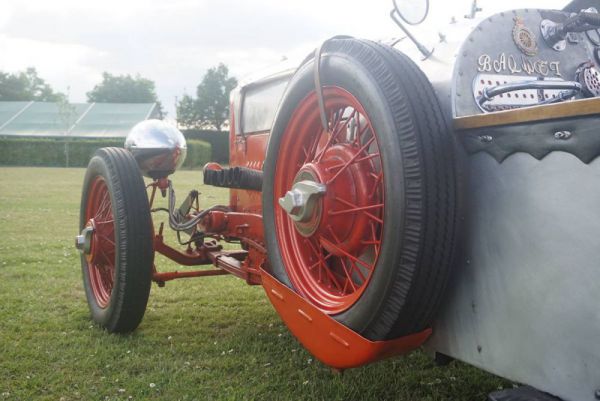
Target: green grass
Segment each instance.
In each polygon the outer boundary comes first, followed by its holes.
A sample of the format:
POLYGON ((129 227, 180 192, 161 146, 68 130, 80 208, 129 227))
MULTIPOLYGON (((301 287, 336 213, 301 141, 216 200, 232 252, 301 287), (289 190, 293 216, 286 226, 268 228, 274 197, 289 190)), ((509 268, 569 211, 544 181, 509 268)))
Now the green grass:
MULTIPOLYGON (((0 168, 0 400, 363 400, 484 400, 487 393, 509 383, 467 365, 455 362, 447 367, 437 367, 421 351, 336 375, 309 355, 286 329, 268 302, 261 287, 249 287, 241 280, 226 276, 168 282, 164 289, 153 286, 145 318, 136 333, 126 336, 110 335, 91 323, 81 283, 79 257, 72 244, 77 231, 83 169, 21 168, 0 168)), ((204 205, 227 202, 227 190, 202 187, 200 172, 182 171, 173 176, 180 200, 189 189, 200 188, 204 205)), ((160 258, 158 269, 174 266, 160 258)))

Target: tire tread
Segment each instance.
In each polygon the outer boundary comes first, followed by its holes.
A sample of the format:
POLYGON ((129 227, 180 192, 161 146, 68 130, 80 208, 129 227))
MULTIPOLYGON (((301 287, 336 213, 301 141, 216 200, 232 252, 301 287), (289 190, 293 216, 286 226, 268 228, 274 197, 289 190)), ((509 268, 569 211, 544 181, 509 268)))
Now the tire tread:
POLYGON ((387 46, 367 40, 332 40, 332 51, 352 55, 367 68, 377 82, 393 112, 398 134, 402 140, 403 169, 406 185, 405 221, 403 239, 403 251, 392 288, 378 317, 374 318, 364 335, 374 339, 389 339, 420 331, 430 325, 439 307, 450 273, 457 233, 457 202, 454 151, 454 142, 432 86, 420 69, 405 55, 387 46), (416 131, 410 132, 402 127, 412 126, 412 122, 416 123, 416 131))

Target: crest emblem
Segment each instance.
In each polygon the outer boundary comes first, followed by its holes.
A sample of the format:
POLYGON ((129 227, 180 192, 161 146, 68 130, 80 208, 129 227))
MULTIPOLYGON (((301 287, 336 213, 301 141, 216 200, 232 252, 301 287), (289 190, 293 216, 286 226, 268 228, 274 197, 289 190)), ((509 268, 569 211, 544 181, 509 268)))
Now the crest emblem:
POLYGON ((523 20, 519 16, 514 18, 515 23, 512 32, 514 42, 521 52, 528 56, 534 56, 538 53, 538 48, 536 38, 534 33, 530 29, 526 27, 523 20))

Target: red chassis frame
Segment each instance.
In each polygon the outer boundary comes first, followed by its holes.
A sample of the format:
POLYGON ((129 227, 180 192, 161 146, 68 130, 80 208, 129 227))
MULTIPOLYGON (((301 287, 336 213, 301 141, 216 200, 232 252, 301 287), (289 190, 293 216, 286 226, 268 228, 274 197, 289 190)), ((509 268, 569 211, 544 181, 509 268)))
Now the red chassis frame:
MULTIPOLYGON (((269 269, 263 230, 261 192, 230 188, 230 203, 228 211, 215 210, 208 213, 200 223, 203 231, 210 234, 211 240, 206 240, 199 246, 189 244, 183 252, 166 244, 163 239, 163 223, 153 237, 154 250, 183 266, 214 265, 215 269, 206 270, 159 272, 154 267, 152 279, 161 287, 168 281, 179 278, 201 277, 231 274, 243 279, 250 285, 262 285, 269 299, 289 329, 314 356, 325 364, 336 369, 345 369, 359 366, 391 356, 407 353, 423 344, 431 334, 431 329, 389 341, 371 341, 351 330, 317 308, 268 273, 269 269), (242 250, 224 251, 218 240, 235 240, 241 242, 242 250)), ((230 133, 230 165, 262 170, 269 133, 265 132, 251 135, 235 135, 233 126, 230 133)), ((168 180, 162 179, 151 182, 150 206, 154 201, 158 189, 164 193, 168 187, 168 180)), ((205 169, 221 169, 217 163, 209 163, 205 169)))
MULTIPOLYGON (((243 279, 250 285, 258 285, 262 283, 260 269, 266 261, 266 250, 263 245, 263 237, 262 221, 259 214, 234 212, 210 211, 201 222, 201 224, 205 232, 209 232, 211 236, 217 238, 212 240, 204 240, 200 246, 189 244, 183 252, 168 245, 164 242, 163 232, 164 224, 161 223, 158 232, 154 234, 153 242, 154 250, 181 265, 185 266, 209 265, 211 264, 217 267, 217 270, 173 271, 173 272, 158 272, 155 266, 153 271, 152 279, 162 288, 166 282, 177 278, 190 278, 191 277, 215 276, 215 275, 232 274, 243 279), (223 251, 216 239, 239 240, 244 249, 241 250, 223 251)), ((152 206, 157 189, 166 190, 168 185, 167 180, 156 180, 148 186, 151 188, 150 204, 152 206)))

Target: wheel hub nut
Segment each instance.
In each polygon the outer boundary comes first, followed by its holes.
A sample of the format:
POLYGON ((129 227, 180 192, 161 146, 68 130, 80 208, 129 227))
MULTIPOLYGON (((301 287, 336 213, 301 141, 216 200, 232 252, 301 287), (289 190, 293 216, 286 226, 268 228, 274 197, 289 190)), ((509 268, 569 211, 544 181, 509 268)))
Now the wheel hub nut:
POLYGON ((284 197, 280 198, 278 202, 283 209, 287 212, 291 219, 300 222, 305 222, 309 220, 314 212, 317 200, 326 192, 326 186, 323 184, 308 180, 304 180, 294 184, 291 190, 286 193, 284 197))
POLYGON ((92 235, 94 231, 93 227, 87 225, 82 231, 80 235, 76 236, 75 241, 75 245, 77 249, 87 255, 89 255, 91 251, 92 235))

